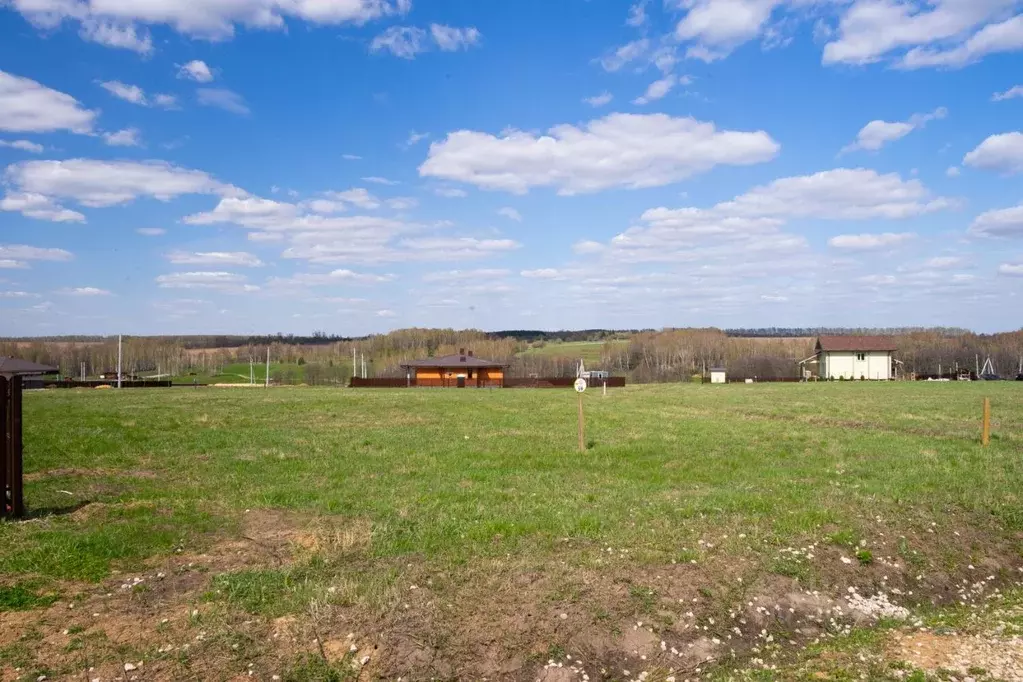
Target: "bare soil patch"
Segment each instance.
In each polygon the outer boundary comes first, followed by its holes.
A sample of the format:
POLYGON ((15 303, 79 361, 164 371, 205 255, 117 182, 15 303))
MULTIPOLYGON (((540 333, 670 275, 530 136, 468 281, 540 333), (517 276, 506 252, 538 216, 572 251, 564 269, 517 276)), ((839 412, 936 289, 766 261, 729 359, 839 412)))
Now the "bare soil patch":
MULTIPOLYGON (((0 673, 3 681, 43 670, 49 679, 201 680, 247 678, 266 679, 286 673, 299 657, 311 656, 343 669, 358 669, 360 680, 483 679, 515 681, 634 678, 643 670, 693 677, 715 665, 769 655, 792 643, 802 645, 856 625, 868 625, 882 614, 888 599, 919 602, 980 601, 1006 579, 964 578, 952 572, 931 583, 915 579, 915 570, 880 553, 871 567, 841 561, 847 550, 826 544, 813 548, 814 564, 831 589, 812 592, 794 579, 768 573, 755 561, 708 548, 696 563, 642 566, 623 553, 593 555, 593 548, 565 546, 558 561, 532 565, 522 558, 477 559, 451 573, 420 560, 371 558, 372 524, 364 519, 325 518, 278 510, 250 510, 242 515, 238 534, 212 543, 206 551, 183 551, 149 562, 143 571, 115 574, 100 585, 60 584, 63 599, 44 610, 0 613, 0 648, 23 644, 31 650, 32 666, 0 673), (337 581, 323 583, 304 609, 277 618, 247 613, 210 592, 215 577, 240 570, 287 568, 315 560, 331 561, 339 570, 337 581), (393 576, 374 599, 362 598, 342 572, 353 567, 393 576), (856 604, 879 604, 876 614, 856 604)), ((925 670, 978 668, 1017 674, 1023 644, 1016 637, 984 641, 914 632, 894 641, 890 655, 925 670)), ((1003 575, 1018 572, 1010 554, 986 557, 982 568, 1003 575)))

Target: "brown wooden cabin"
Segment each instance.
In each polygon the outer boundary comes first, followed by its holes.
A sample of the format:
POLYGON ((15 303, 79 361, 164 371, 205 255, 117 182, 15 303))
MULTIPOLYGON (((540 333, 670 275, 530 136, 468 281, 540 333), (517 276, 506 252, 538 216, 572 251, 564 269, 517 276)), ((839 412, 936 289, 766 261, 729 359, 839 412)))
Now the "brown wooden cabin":
POLYGON ((409 385, 420 387, 442 387, 463 388, 467 387, 488 388, 503 388, 506 365, 502 363, 486 360, 475 356, 473 352, 462 349, 458 354, 413 361, 402 365, 409 385))

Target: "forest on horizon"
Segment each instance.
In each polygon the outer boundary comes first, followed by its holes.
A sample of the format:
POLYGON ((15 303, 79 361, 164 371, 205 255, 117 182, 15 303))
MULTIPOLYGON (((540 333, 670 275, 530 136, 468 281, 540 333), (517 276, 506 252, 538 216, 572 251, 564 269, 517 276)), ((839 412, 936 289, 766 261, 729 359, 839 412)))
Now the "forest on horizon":
MULTIPOLYGON (((1023 331, 983 335, 956 328, 911 329, 777 328, 750 330, 723 330, 710 328, 633 331, 591 330, 558 333, 522 331, 489 333, 472 330, 432 329, 406 329, 355 339, 332 337, 320 332, 308 338, 282 335, 263 337, 202 336, 194 337, 124 337, 124 370, 133 374, 179 376, 194 374, 213 377, 230 365, 265 362, 268 347, 281 383, 345 384, 353 374, 353 354, 360 372, 365 358, 367 376, 386 377, 403 376, 401 364, 411 360, 454 353, 462 348, 474 350, 478 356, 508 364, 509 376, 574 376, 580 358, 585 357, 587 370, 606 370, 635 382, 663 382, 687 380, 713 366, 725 366, 733 377, 776 379, 799 377, 799 361, 811 355, 817 334, 872 334, 893 336, 905 374, 935 375, 959 368, 973 369, 989 357, 1002 375, 1013 378, 1023 363, 1023 331)), ((59 367, 66 376, 79 376, 84 365, 87 377, 110 371, 117 366, 117 337, 54 337, 32 339, 0 340, 0 356, 9 355, 59 367)))

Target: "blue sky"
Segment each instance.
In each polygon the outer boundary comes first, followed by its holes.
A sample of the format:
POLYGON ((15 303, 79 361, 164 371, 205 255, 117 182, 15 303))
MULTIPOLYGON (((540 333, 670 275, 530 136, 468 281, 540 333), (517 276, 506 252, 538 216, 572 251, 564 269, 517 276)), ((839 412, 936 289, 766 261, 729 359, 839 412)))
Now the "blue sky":
POLYGON ((509 328, 826 325, 865 326, 950 325, 992 331, 1018 328, 1023 279, 1023 76, 1023 1, 1013 0, 715 0, 452 2, 387 0, 0 0, 0 334, 127 333, 369 333, 410 326, 509 328))

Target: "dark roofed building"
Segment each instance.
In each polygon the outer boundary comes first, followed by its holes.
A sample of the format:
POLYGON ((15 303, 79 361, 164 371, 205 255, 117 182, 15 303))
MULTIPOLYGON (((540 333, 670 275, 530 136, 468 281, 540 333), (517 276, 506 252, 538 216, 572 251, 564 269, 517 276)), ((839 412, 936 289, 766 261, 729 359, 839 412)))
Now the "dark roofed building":
POLYGON ((462 350, 457 354, 423 359, 406 363, 402 365, 410 385, 432 387, 503 387, 506 364, 476 357, 473 351, 462 350))
POLYGON ((16 358, 6 357, 0 357, 0 375, 9 376, 19 375, 22 376, 37 375, 54 374, 58 372, 58 368, 44 365, 16 358))

